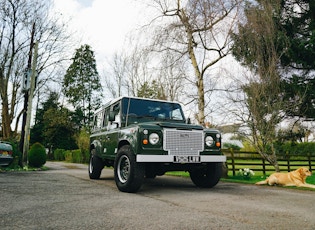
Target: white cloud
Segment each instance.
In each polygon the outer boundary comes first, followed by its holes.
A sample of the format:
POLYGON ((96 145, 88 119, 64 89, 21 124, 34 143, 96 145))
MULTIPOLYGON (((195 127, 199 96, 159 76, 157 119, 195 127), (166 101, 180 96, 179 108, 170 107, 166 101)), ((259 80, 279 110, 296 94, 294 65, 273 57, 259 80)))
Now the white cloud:
POLYGON ((137 1, 129 0, 117 0, 113 1, 103 0, 96 0, 92 1, 82 0, 54 0, 54 5, 55 11, 62 13, 66 20, 70 19, 69 29, 77 32, 80 43, 77 48, 83 44, 90 44, 95 53, 98 65, 101 65, 103 61, 117 51, 121 50, 124 44, 127 34, 141 24, 141 6, 137 1))

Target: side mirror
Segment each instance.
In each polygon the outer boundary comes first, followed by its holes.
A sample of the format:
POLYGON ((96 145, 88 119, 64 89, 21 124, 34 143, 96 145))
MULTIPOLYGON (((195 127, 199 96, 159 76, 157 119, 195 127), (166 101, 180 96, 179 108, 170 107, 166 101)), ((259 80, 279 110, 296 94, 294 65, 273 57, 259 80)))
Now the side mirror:
POLYGON ((186 124, 191 124, 191 122, 190 118, 187 118, 186 120, 186 124))

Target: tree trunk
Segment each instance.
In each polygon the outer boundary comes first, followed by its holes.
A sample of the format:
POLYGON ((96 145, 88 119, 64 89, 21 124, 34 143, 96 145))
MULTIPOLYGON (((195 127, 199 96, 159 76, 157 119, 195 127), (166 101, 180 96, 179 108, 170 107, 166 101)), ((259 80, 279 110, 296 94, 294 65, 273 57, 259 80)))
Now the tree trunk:
POLYGON ((188 46, 188 51, 189 57, 192 63, 193 68, 194 68, 196 80, 196 84, 198 91, 198 114, 197 119, 199 123, 200 124, 204 125, 205 115, 205 106, 204 91, 204 87, 203 76, 199 68, 195 53, 194 52, 194 47, 195 45, 193 35, 193 31, 184 10, 182 10, 181 19, 182 22, 186 29, 188 46))
POLYGON ((198 120, 199 124, 205 125, 205 105, 204 92, 204 88, 203 79, 204 78, 200 77, 198 79, 198 111, 198 120))
POLYGON ((274 166, 276 172, 279 172, 280 171, 279 164, 277 160, 276 154, 273 152, 271 155, 264 152, 259 152, 259 154, 273 166, 274 166))
POLYGON ((12 132, 10 124, 11 124, 9 113, 9 110, 8 101, 6 97, 2 98, 2 115, 1 113, 2 119, 2 131, 3 139, 5 140, 10 138, 12 132))

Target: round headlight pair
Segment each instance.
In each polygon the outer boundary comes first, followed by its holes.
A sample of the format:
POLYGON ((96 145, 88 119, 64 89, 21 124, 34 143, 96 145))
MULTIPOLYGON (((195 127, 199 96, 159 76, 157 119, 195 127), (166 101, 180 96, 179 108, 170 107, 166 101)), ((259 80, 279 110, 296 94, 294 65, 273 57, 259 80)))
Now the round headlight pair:
POLYGON ((205 142, 208 147, 209 147, 213 146, 215 142, 212 136, 208 136, 205 138, 205 142))
POLYGON ((158 137, 160 136, 156 133, 151 133, 149 136, 149 140, 150 144, 154 145, 158 143, 160 138, 158 137))

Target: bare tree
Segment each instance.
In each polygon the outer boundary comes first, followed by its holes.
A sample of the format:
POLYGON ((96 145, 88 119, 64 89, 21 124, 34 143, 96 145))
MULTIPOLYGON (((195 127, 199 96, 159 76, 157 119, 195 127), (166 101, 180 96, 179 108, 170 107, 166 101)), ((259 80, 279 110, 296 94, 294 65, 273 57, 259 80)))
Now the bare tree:
POLYGON ((187 83, 182 80, 186 78, 187 78, 185 70, 186 70, 185 66, 185 62, 184 64, 180 58, 180 60, 176 60, 176 56, 175 58, 170 52, 165 52, 164 57, 161 58, 160 66, 158 71, 155 72, 159 75, 157 76, 156 77, 157 81, 163 90, 168 100, 175 101, 179 101, 179 99, 187 93, 184 90, 187 83))
POLYGON ((133 51, 128 58, 127 65, 127 75, 125 87, 130 94, 134 96, 138 96, 139 92, 145 90, 146 87, 151 87, 147 90, 155 90, 160 89, 159 92, 156 92, 159 97, 158 99, 166 99, 171 101, 178 100, 182 91, 184 87, 183 80, 186 74, 184 64, 179 60, 175 60, 176 57, 172 57, 173 54, 169 52, 165 52, 162 57, 157 56, 149 51, 145 45, 142 49, 137 45, 133 51))
POLYGON ((155 0, 155 6, 160 9, 160 16, 166 19, 165 26, 160 26, 156 31, 154 42, 152 46, 155 51, 171 51, 177 55, 177 59, 189 59, 191 63, 191 68, 194 78, 191 80, 196 88, 197 95, 192 100, 197 100, 198 108, 197 120, 201 124, 205 124, 205 105, 206 107, 205 94, 209 90, 205 88, 205 81, 210 81, 211 75, 208 73, 213 66, 230 53, 230 47, 231 43, 230 34, 234 30, 237 20, 238 10, 241 0, 195 0, 189 1, 175 0, 171 1, 163 0, 155 0))
POLYGON ((115 98, 121 96, 122 96, 122 91, 123 85, 125 81, 127 72, 127 58, 123 55, 125 54, 120 54, 116 52, 113 57, 112 62, 113 63, 108 63, 109 65, 109 70, 104 73, 104 75, 105 89, 115 98))
POLYGON ((133 50, 132 50, 128 56, 128 66, 127 70, 126 87, 128 94, 134 96, 138 96, 138 93, 140 90, 149 80, 150 78, 152 81, 152 74, 150 71, 150 60, 149 55, 146 49, 138 44, 136 44, 133 50))
MULTIPOLYGON (((133 49, 129 52, 122 52, 118 53, 116 52, 111 60, 108 64, 109 68, 104 74, 105 89, 109 92, 112 97, 116 97, 121 96, 125 94, 133 96, 138 96, 139 89, 144 86, 145 82, 147 82, 150 78, 152 81, 152 76, 149 70, 150 61, 147 53, 145 48, 135 45, 133 49)), ((130 45, 131 48, 134 45, 130 45)))
POLYGON ((18 120, 22 111, 18 113, 18 106, 21 95, 22 80, 24 76, 30 49, 32 32, 34 23, 36 24, 33 38, 39 42, 39 52, 37 73, 38 75, 37 82, 37 86, 45 84, 50 79, 52 79, 52 74, 60 62, 66 58, 66 53, 60 55, 67 45, 68 38, 65 34, 65 27, 57 18, 53 18, 49 13, 50 5, 50 1, 31 0, 33 1, 23 0, 3 0, 0 4, 0 61, 0 90, 2 106, 1 105, 2 135, 4 139, 6 139, 16 135, 18 120), (15 130, 12 131, 11 125, 15 118, 17 118, 15 130))

